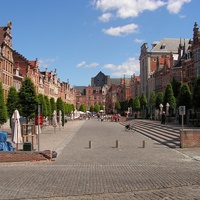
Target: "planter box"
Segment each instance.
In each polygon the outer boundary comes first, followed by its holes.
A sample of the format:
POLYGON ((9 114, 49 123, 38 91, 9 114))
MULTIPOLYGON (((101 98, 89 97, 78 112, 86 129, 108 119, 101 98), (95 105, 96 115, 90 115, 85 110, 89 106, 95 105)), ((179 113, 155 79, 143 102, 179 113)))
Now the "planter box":
POLYGON ((180 146, 181 148, 185 148, 200 147, 200 129, 184 129, 182 130, 184 131, 180 130, 180 146))

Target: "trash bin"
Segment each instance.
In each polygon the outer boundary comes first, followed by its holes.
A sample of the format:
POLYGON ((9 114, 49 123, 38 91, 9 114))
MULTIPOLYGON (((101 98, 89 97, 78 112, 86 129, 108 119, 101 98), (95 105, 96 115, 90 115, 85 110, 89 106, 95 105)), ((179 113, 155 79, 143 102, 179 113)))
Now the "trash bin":
POLYGON ((23 145, 23 151, 32 151, 32 144, 29 142, 25 142, 23 145))

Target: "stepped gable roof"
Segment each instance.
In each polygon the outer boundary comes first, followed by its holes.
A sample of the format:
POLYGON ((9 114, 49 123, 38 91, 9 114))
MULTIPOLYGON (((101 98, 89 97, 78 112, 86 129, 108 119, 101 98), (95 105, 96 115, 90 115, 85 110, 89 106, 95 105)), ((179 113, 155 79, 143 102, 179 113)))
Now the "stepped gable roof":
POLYGON ((189 44, 189 39, 184 39, 182 39, 182 42, 180 38, 165 38, 161 40, 161 41, 153 43, 156 45, 151 49, 151 52, 161 52, 165 53, 164 52, 168 53, 173 52, 171 53, 176 53, 178 52, 178 48, 181 42, 183 46, 184 40, 185 40, 186 48, 187 49, 189 45, 188 42, 189 44))
POLYGON ((5 36, 4 36, 6 31, 6 27, 0 27, 0 46, 4 41, 5 36))

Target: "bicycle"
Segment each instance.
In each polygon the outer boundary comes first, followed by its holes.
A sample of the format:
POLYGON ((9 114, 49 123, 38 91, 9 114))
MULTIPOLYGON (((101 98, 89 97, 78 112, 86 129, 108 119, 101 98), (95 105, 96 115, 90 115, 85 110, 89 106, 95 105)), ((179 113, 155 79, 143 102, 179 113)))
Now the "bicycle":
POLYGON ((132 131, 133 132, 137 131, 136 130, 135 126, 130 126, 132 125, 128 124, 127 125, 126 124, 124 128, 126 132, 132 131))

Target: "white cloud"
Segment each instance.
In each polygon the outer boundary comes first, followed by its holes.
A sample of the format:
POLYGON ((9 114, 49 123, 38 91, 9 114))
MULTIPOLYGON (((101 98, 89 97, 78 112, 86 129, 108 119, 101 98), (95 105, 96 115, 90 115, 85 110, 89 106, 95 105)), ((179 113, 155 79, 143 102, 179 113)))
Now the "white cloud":
POLYGON ((88 64, 84 61, 80 62, 82 63, 77 64, 78 69, 79 68, 81 67, 88 68, 93 68, 99 66, 99 64, 95 62, 88 64))
POLYGON ((113 64, 107 64, 103 66, 103 68, 108 69, 112 71, 111 74, 111 76, 116 77, 123 77, 124 75, 129 76, 130 76, 134 74, 139 74, 140 69, 139 64, 139 60, 133 57, 131 58, 130 58, 126 61, 120 65, 117 66, 113 64))
POLYGON ((137 37, 134 41, 134 42, 139 43, 144 43, 145 40, 141 39, 137 39, 137 37))
POLYGON ((99 64, 95 62, 89 64, 87 64, 86 67, 89 68, 93 68, 99 66, 99 64))
POLYGON ((77 64, 77 66, 78 68, 83 66, 87 64, 86 63, 85 61, 80 62, 82 63, 77 64))
POLYGON ((179 18, 181 19, 183 19, 187 16, 183 15, 180 15, 179 18))
POLYGON ((107 22, 111 20, 110 19, 114 16, 110 13, 106 13, 102 14, 99 18, 99 20, 103 22, 107 22))
POLYGON ((106 34, 114 36, 119 36, 128 35, 135 32, 138 32, 138 25, 131 23, 133 24, 124 25, 126 26, 116 27, 114 28, 112 27, 108 29, 103 29, 103 32, 106 34))
MULTIPOLYGON (((191 0, 167 0, 169 1, 163 0, 93 0, 93 1, 92 5, 97 8, 96 9, 100 10, 104 13, 110 11, 108 12, 113 12, 113 16, 114 14, 115 16, 123 19, 128 18, 134 18, 145 11, 152 11, 156 10, 161 7, 166 6, 167 10, 171 13, 175 14, 179 13, 184 4, 187 3, 191 2, 191 0)), ((108 22, 110 18, 106 18, 108 22)))
POLYGON ((175 14, 179 13, 185 3, 188 3, 192 1, 190 0, 169 0, 167 4, 168 4, 167 6, 167 10, 171 13, 175 14))
POLYGON ((116 12, 116 16, 120 18, 126 18, 131 17, 133 18, 138 16, 138 15, 146 10, 148 10, 152 11, 158 9, 158 8, 163 6, 166 5, 166 2, 159 0, 95 0, 97 1, 93 1, 93 5, 99 10, 101 10, 104 14, 104 12, 111 11, 116 12))

